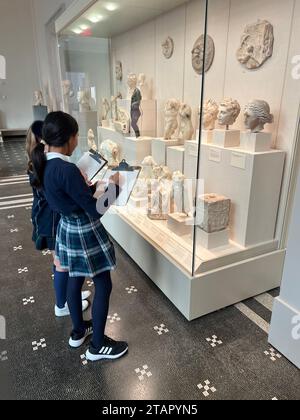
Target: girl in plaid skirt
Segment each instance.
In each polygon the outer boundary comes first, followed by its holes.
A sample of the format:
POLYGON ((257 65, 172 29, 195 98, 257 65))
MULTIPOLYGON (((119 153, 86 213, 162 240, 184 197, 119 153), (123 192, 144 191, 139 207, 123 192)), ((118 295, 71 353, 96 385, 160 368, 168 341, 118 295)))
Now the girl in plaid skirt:
POLYGON ((43 141, 32 151, 32 160, 34 171, 33 186, 43 190, 50 208, 62 216, 58 226, 55 252, 57 264, 64 270, 69 273, 67 300, 73 323, 73 330, 68 344, 73 348, 78 348, 85 342, 88 336, 93 335, 91 343, 86 355, 87 359, 91 361, 106 359, 117 359, 128 352, 128 343, 115 341, 105 335, 105 327, 108 314, 112 285, 110 272, 116 268, 116 262, 114 248, 107 233, 101 223, 102 214, 98 213, 97 208, 107 210, 116 199, 120 191, 120 179, 118 173, 111 178, 108 188, 98 202, 93 196, 95 189, 88 186, 80 171, 69 159, 78 144, 78 125, 75 119, 69 115, 62 112, 53 112, 48 115, 43 126, 43 141), (95 294, 92 311, 92 321, 84 321, 82 313, 81 292, 86 276, 93 280, 95 287, 95 294), (48 153, 44 154, 46 144, 48 153))

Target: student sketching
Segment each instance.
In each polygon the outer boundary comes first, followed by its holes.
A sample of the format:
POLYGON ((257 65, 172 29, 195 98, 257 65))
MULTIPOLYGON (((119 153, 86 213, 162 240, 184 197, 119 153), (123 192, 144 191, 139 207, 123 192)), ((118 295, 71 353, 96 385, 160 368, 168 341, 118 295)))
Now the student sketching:
MULTIPOLYGON (((43 121, 35 121, 28 130, 26 142, 26 150, 29 162, 28 165, 28 173, 33 192, 34 199, 32 209, 32 216, 33 232, 32 239, 38 251, 48 250, 52 251, 54 255, 57 227, 60 220, 60 215, 52 211, 49 206, 42 190, 38 189, 33 186, 34 177, 31 159, 32 152, 37 145, 42 141, 42 135, 43 121)), ((54 286, 56 298, 55 313, 56 317, 62 317, 69 316, 70 312, 67 303, 67 288, 69 276, 68 272, 63 271, 59 265, 53 265, 54 281, 54 286)), ((82 311, 88 310, 89 305, 87 299, 91 296, 91 292, 86 291, 82 293, 82 311)))
POLYGON ((73 348, 78 348, 85 342, 88 336, 93 334, 92 340, 86 355, 87 359, 91 361, 120 358, 129 350, 126 342, 117 342, 104 335, 108 312, 112 285, 110 272, 116 268, 116 262, 114 248, 100 220, 105 211, 97 212, 97 208, 108 209, 117 197, 120 191, 120 178, 118 174, 112 177, 105 193, 98 201, 94 198, 92 189, 88 187, 79 169, 68 161, 78 143, 78 125, 75 119, 61 111, 48 114, 43 127, 43 141, 33 150, 32 157, 35 178, 33 185, 37 188, 43 188, 46 197, 52 211, 59 213, 61 217, 58 227, 56 242, 56 263, 60 263, 62 269, 69 272, 67 300, 73 323, 73 330, 68 344, 73 348), (81 290, 86 276, 92 278, 95 286, 95 294, 92 311, 92 321, 84 321, 81 308, 81 290), (44 154, 46 144, 48 153, 44 154))

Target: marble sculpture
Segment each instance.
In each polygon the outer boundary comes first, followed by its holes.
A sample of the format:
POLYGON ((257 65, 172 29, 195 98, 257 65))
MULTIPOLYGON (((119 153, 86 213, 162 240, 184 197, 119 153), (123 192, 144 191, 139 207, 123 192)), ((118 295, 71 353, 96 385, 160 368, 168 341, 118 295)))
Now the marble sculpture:
POLYGON ((184 141, 192 140, 194 132, 194 128, 192 122, 192 110, 190 106, 184 103, 180 106, 179 113, 180 124, 179 125, 179 138, 184 141))
POLYGON ((100 149, 100 153, 108 162, 108 166, 111 168, 119 166, 120 160, 119 162, 119 157, 120 151, 118 145, 114 142, 110 140, 106 140, 101 144, 100 149))
POLYGON ((140 90, 138 89, 137 85, 138 79, 137 81, 137 76, 132 73, 128 75, 128 83, 129 91, 131 94, 131 125, 134 131, 137 138, 141 136, 139 127, 138 126, 138 122, 142 114, 141 115, 141 110, 140 108, 142 99, 142 95, 140 90))
POLYGON ((174 41, 171 37, 167 37, 163 43, 162 44, 162 50, 163 54, 166 59, 170 59, 173 55, 174 51, 174 41))
POLYGON ((34 106, 43 106, 44 101, 43 99, 43 95, 41 91, 38 90, 34 92, 34 106))
POLYGON ((225 98, 220 104, 219 106, 218 121, 221 126, 226 126, 227 131, 229 128, 229 126, 233 125, 236 121, 241 112, 241 108, 237 100, 233 100, 232 98, 225 98))
POLYGON ((218 118, 219 109, 218 105, 214 100, 210 99, 206 101, 205 102, 203 108, 203 125, 205 130, 214 130, 216 121, 218 118))
POLYGON ((89 129, 87 138, 88 140, 88 146, 89 150, 93 150, 93 151, 97 152, 97 146, 95 140, 95 135, 93 130, 91 129, 89 129))
POLYGON ((223 196, 215 194, 206 194, 199 197, 198 201, 197 210, 197 223, 201 229, 208 233, 220 232, 221 231, 228 228, 230 219, 231 200, 223 196))
MULTIPOLYGON (((195 71, 199 75, 203 74, 203 66, 204 50, 204 46, 205 38, 202 34, 196 41, 193 48, 192 53, 192 64, 195 71)), ((206 53, 204 69, 206 73, 211 67, 214 60, 215 54, 215 47, 213 39, 208 35, 207 36, 206 53)))
POLYGON ((115 70, 116 74, 116 80, 118 81, 122 81, 123 79, 123 68, 122 63, 121 61, 117 61, 116 64, 115 70))
POLYGON ((265 101, 261 100, 253 100, 246 105, 244 112, 245 121, 245 125, 247 129, 251 130, 251 132, 256 133, 263 131, 265 124, 269 123, 270 124, 274 122, 274 116, 270 112, 270 108, 269 104, 265 101))
POLYGON ((87 112, 91 111, 91 97, 90 90, 88 89, 80 89, 77 95, 77 99, 79 104, 79 111, 82 112, 87 112))
POLYGON ((179 101, 175 99, 171 99, 166 103, 165 108, 165 124, 164 139, 167 140, 171 140, 173 136, 176 132, 178 128, 178 115, 181 103, 179 101))

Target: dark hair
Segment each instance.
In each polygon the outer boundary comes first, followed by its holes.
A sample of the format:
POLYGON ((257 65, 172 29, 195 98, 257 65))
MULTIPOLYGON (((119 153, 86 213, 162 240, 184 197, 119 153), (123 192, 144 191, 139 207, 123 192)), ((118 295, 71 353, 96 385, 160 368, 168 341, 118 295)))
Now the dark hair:
POLYGON ((42 137, 43 121, 35 121, 30 127, 27 133, 26 142, 26 151, 28 159, 28 171, 32 173, 32 167, 31 158, 32 152, 33 150, 42 139, 42 137))
POLYGON ((43 135, 42 136, 44 123, 43 121, 36 121, 32 124, 31 129, 32 132, 36 138, 36 139, 39 143, 42 139, 43 135))
POLYGON ((71 115, 58 111, 60 112, 55 112, 49 113, 44 122, 42 133, 43 142, 39 143, 32 152, 32 161, 34 176, 33 186, 40 189, 43 185, 44 177, 44 173, 46 165, 45 150, 45 146, 44 141, 49 147, 63 147, 69 142, 70 138, 78 134, 79 129, 77 121, 71 115))

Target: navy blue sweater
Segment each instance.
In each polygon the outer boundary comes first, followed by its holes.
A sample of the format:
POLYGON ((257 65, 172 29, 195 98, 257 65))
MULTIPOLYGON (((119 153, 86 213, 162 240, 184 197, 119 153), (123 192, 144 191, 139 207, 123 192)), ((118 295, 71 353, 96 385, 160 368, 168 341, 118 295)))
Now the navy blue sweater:
MULTIPOLYGON (((62 215, 69 216, 75 213, 82 213, 83 211, 89 215, 92 219, 98 219, 103 215, 98 213, 96 208, 97 200, 93 196, 95 191, 87 185, 77 166, 58 158, 47 161, 44 176, 44 189, 47 201, 52 210, 62 215)), ((111 184, 110 188, 114 189, 114 195, 120 191, 115 185, 111 184)))

